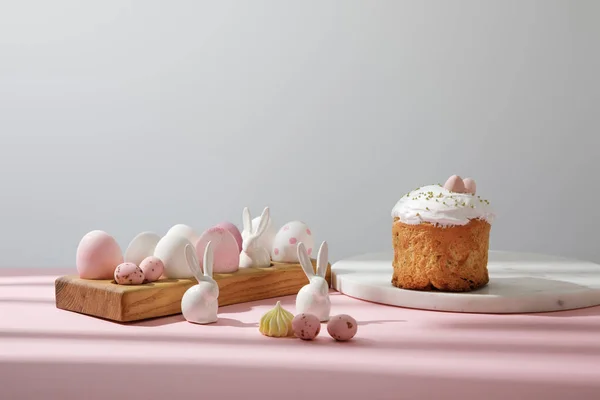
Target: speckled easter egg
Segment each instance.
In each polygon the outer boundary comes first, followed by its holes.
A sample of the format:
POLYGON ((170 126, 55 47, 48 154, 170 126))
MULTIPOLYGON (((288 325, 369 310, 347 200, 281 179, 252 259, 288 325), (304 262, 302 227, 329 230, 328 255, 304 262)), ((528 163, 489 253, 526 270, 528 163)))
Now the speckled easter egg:
POLYGON ((292 326, 295 336, 301 339, 306 340, 311 340, 318 336, 319 332, 320 334, 321 324, 319 318, 314 315, 310 314, 303 313, 295 316, 292 322, 292 326))
POLYGON ((345 314, 341 314, 330 318, 327 327, 328 332, 331 337, 338 341, 346 341, 352 339, 356 335, 358 327, 356 320, 350 316, 345 314))
POLYGON ((309 256, 313 255, 315 242, 312 232, 306 224, 300 221, 291 221, 282 226, 276 235, 273 242, 271 253, 272 260, 276 262, 293 263, 298 263, 297 246, 299 242, 303 242, 309 255, 309 256))
POLYGON ((112 279, 116 267, 123 262, 123 256, 120 248, 115 239, 104 231, 96 230, 88 233, 82 238, 78 246, 76 256, 76 266, 80 278, 85 279, 112 279))
POLYGON ((114 271, 114 278, 117 283, 123 285, 136 285, 144 283, 144 274, 140 268, 134 264, 126 262, 118 265, 114 271))
POLYGON ((238 245, 238 252, 241 252, 242 248, 242 243, 243 241, 241 233, 238 227, 232 223, 225 221, 227 222, 222 222, 215 227, 218 227, 223 228, 230 232, 235 239, 238 245))
POLYGON ((139 266, 142 271, 146 281, 149 282, 154 282, 160 278, 164 271, 164 265, 162 261, 157 257, 153 256, 150 256, 143 259, 139 266))
POLYGON ((201 268, 204 268, 203 263, 204 253, 208 242, 211 242, 211 247, 213 251, 213 273, 231 273, 239 270, 239 261, 240 253, 238 249, 238 243, 232 234, 226 228, 215 226, 203 232, 196 244, 196 253, 201 268))

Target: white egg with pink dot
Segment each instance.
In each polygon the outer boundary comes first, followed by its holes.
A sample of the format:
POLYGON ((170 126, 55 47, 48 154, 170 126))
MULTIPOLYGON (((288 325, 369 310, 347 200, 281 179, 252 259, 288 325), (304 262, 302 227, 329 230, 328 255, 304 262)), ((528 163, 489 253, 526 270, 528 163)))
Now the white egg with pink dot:
POLYGON ((300 221, 291 221, 282 226, 275 236, 271 252, 271 257, 274 262, 294 263, 298 263, 297 247, 299 242, 303 242, 309 255, 312 255, 314 250, 315 240, 309 227, 304 223, 300 221))

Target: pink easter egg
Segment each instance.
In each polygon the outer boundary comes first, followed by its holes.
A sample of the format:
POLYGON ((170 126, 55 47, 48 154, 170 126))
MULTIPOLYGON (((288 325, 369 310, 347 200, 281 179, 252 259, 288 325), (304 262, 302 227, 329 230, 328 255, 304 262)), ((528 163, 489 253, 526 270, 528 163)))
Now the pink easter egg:
POLYGON ((225 229, 231 233, 235 239, 237 243, 239 248, 239 252, 241 252, 242 248, 242 243, 243 241, 241 233, 238 227, 232 223, 230 222, 223 222, 215 226, 218 227, 223 228, 225 229))
POLYGON ((461 177, 456 175, 454 175, 449 178, 448 179, 444 185, 444 188, 449 191, 457 193, 464 193, 465 189, 463 181, 461 177))
POLYGON ((144 283, 144 274, 141 269, 141 268, 132 263, 126 262, 118 265, 114 271, 114 278, 117 283, 123 285, 136 285, 144 283))
POLYGON ((123 257, 122 252, 118 244, 114 238, 105 232, 99 230, 95 230, 88 233, 82 238, 78 246, 76 256, 76 264, 79 277, 83 279, 94 279, 99 280, 108 279, 112 279, 116 267, 123 262, 123 257))
POLYGON ((230 231, 222 227, 216 226, 204 231, 196 244, 196 251, 200 266, 203 270, 203 259, 206 246, 210 240, 213 253, 213 273, 230 273, 239 270, 239 257, 240 253, 237 241, 230 231))
POLYGON ((329 335, 337 341, 347 341, 351 339, 356 335, 358 327, 357 321, 351 316, 344 314, 334 316, 328 321, 327 328, 329 335))
POLYGON ((139 266, 142 271, 146 281, 150 282, 154 282, 160 278, 164 271, 164 265, 162 261, 157 257, 153 256, 149 256, 142 261, 139 266))
POLYGON ((320 333, 321 325, 319 318, 311 314, 302 313, 295 316, 292 321, 292 326, 295 336, 303 340, 313 340, 320 333))
POLYGON ((477 194, 476 193, 476 185, 475 181, 471 178, 465 178, 463 181, 465 189, 465 193, 469 193, 473 195, 477 194))

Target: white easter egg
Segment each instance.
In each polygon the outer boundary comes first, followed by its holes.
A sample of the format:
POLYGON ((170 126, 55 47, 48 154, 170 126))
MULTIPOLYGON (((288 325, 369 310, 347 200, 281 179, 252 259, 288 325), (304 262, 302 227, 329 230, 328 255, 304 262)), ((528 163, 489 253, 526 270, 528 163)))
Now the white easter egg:
POLYGON ((312 254, 313 256, 315 241, 311 231, 307 225, 300 221, 292 221, 287 223, 279 230, 275 236, 271 253, 272 260, 276 262, 293 263, 298 263, 297 248, 299 242, 305 243, 304 244, 310 257, 312 254))
POLYGON ((154 254, 155 247, 161 239, 158 234, 151 232, 142 232, 135 237, 130 243, 125 252, 124 258, 124 262, 132 263, 139 266, 144 259, 154 254))
POLYGON ((188 266, 185 251, 185 246, 192 243, 189 240, 182 236, 178 235, 165 235, 157 244, 154 251, 154 256, 159 258, 163 262, 164 266, 163 277, 175 279, 192 278, 193 274, 188 266))
POLYGON ((170 228, 166 235, 166 236, 171 235, 177 235, 185 237, 189 241, 193 244, 197 243, 199 236, 192 227, 184 224, 177 224, 170 228))
MULTIPOLYGON (((277 232, 274 224, 272 218, 270 218, 266 229, 259 239, 257 243, 259 247, 262 247, 266 249, 270 252, 272 248, 273 241, 277 232)), ((252 219, 252 231, 255 232, 258 228, 260 221, 260 216, 252 219)))

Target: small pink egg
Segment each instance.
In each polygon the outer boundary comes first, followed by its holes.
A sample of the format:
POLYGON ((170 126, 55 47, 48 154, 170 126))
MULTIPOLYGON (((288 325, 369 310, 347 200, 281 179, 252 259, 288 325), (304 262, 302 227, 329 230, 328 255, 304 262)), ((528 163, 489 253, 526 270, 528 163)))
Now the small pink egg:
POLYGON ((123 257, 121 249, 114 238, 105 232, 97 230, 88 233, 82 238, 78 246, 76 256, 76 264, 79 277, 83 279, 94 279, 98 280, 107 279, 111 279, 116 267, 123 262, 123 257))
POLYGON ((355 319, 350 316, 345 314, 341 314, 333 317, 332 316, 327 325, 327 330, 331 337, 338 341, 346 341, 351 339, 357 334, 358 325, 355 319))
POLYGON ((475 181, 471 178, 465 178, 463 181, 465 189, 465 193, 469 193, 473 195, 477 194, 476 193, 476 185, 475 181))
POLYGON ((162 261, 157 257, 153 256, 149 256, 142 261, 139 266, 147 282, 153 282, 159 279, 164 271, 164 265, 162 261))
POLYGON ((236 272, 239 268, 239 258, 240 254, 237 243, 234 237, 229 231, 224 228, 216 226, 203 232, 196 244, 196 253, 201 267, 203 270, 203 258, 206 246, 210 241, 213 252, 213 273, 229 273, 236 272))
POLYGON ((241 253, 242 247, 242 243, 243 241, 241 233, 238 227, 232 223, 230 222, 223 222, 215 226, 218 227, 223 228, 225 229, 231 233, 235 239, 238 245, 238 251, 240 251, 241 253))
POLYGON ((321 325, 319 318, 314 315, 310 314, 303 313, 295 316, 292 321, 292 326, 295 336, 301 339, 306 340, 311 340, 315 338, 320 333, 321 325))
POLYGON ((448 179, 444 185, 444 188, 449 191, 457 193, 464 193, 465 191, 465 187, 463 181, 461 177, 456 175, 454 175, 449 178, 448 179))
POLYGON ((144 274, 140 268, 134 264, 126 262, 118 265, 114 272, 114 278, 116 283, 124 285, 133 285, 142 284, 144 281, 144 274))

